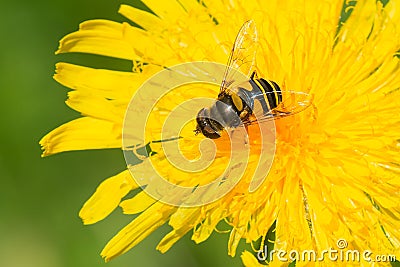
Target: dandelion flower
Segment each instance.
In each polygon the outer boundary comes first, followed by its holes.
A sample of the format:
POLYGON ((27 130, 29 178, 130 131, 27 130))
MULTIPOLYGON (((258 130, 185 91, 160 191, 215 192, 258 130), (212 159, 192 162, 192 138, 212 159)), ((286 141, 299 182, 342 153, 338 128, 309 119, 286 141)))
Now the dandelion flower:
MULTIPOLYGON (((288 251, 315 250, 318 254, 329 248, 337 248, 338 239, 347 241, 346 248, 361 251, 370 250, 375 255, 394 255, 400 258, 400 138, 400 76, 399 59, 400 39, 400 15, 398 1, 252 1, 218 1, 174 0, 160 1, 142 0, 152 12, 145 11, 123 4, 118 12, 141 27, 105 20, 93 20, 82 23, 78 31, 70 34, 62 39, 57 53, 80 52, 130 60, 134 64, 131 72, 97 69, 65 63, 57 63, 55 80, 72 89, 66 104, 84 115, 57 128, 40 140, 45 156, 64 151, 121 147, 124 115, 130 100, 136 91, 148 78, 167 67, 182 63, 202 60, 225 63, 237 31, 244 22, 250 19, 254 20, 259 30, 259 46, 256 59, 256 68, 259 76, 268 78, 294 91, 306 91, 313 95, 313 105, 304 112, 276 121, 276 148, 274 161, 261 186, 253 192, 249 192, 249 180, 255 167, 252 163, 257 160, 257 148, 253 145, 249 158, 249 165, 242 178, 230 192, 213 203, 196 207, 177 207, 155 200, 142 191, 131 198, 123 200, 126 195, 139 187, 128 169, 102 182, 94 194, 84 205, 79 214, 85 224, 93 224, 103 219, 119 206, 128 214, 140 214, 133 221, 122 229, 106 246, 101 254, 107 261, 128 251, 162 225, 168 223, 173 230, 160 241, 157 249, 164 253, 186 233, 192 231, 192 239, 197 243, 204 242, 215 230, 218 223, 224 220, 229 227, 228 255, 235 256, 239 241, 255 244, 265 237, 274 224, 274 249, 288 251)), ((150 157, 164 175, 177 183, 206 182, 208 173, 221 173, 225 155, 217 153, 215 160, 203 174, 186 175, 169 166, 160 148, 155 144, 150 148, 157 153, 150 157)), ((158 104, 168 109, 177 103, 198 96, 198 90, 185 90, 168 95, 158 104)), ((149 117, 150 138, 158 139, 160 130, 159 118, 165 117, 160 108, 149 117)), ((202 138, 193 136, 179 141, 188 156, 198 153, 198 145, 202 138)), ((246 266, 255 266, 259 264, 254 254, 260 247, 254 247, 254 251, 244 251, 241 258, 246 266)), ((256 143, 258 132, 249 127, 250 142, 256 143)), ((215 143, 221 152, 227 141, 223 138, 215 143)), ((202 88, 204 95, 215 97, 215 91, 202 88)), ((181 130, 189 137, 193 128, 193 124, 181 130)), ((276 257, 269 264, 283 264, 276 257)), ((300 266, 308 263, 298 259, 296 263, 300 266)))

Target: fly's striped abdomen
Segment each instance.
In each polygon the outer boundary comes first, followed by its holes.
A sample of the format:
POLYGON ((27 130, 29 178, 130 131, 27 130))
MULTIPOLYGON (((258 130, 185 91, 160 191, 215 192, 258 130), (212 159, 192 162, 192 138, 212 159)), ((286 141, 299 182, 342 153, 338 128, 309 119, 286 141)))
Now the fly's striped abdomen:
POLYGON ((272 109, 276 108, 282 101, 282 93, 280 88, 275 82, 261 78, 259 79, 250 79, 248 82, 251 86, 245 89, 244 86, 241 88, 239 87, 237 91, 237 95, 250 107, 251 111, 255 112, 254 111, 255 101, 259 103, 262 109, 262 113, 265 114, 269 113, 272 109))
POLYGON ((266 80, 262 78, 254 80, 257 85, 261 87, 260 88, 263 92, 263 96, 265 101, 268 105, 269 111, 277 107, 280 102, 281 104, 282 100, 282 93, 280 88, 274 81, 266 80))

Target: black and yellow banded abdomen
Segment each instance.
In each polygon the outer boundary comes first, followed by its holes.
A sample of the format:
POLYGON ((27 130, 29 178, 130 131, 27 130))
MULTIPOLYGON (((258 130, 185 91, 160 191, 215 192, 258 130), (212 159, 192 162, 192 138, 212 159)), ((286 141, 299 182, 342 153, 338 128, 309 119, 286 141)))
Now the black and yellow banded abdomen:
POLYGON ((264 114, 268 113, 273 109, 277 107, 282 101, 282 93, 280 87, 273 81, 261 78, 259 79, 251 79, 248 81, 251 86, 251 90, 240 88, 237 91, 237 95, 250 107, 251 111, 254 111, 255 101, 258 101, 262 108, 264 114))
POLYGON ((280 88, 275 82, 270 80, 266 80, 262 78, 254 80, 254 81, 260 88, 263 92, 264 100, 268 105, 269 107, 268 111, 269 111, 277 107, 282 101, 282 93, 280 88))

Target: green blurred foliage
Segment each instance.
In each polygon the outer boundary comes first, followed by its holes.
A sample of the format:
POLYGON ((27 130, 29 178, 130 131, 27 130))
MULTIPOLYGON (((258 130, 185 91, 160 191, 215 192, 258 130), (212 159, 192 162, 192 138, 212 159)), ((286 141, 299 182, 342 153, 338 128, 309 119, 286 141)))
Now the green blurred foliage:
POLYGON ((116 12, 122 1, 99 0, 70 1, 48 0, 31 1, 3 1, 0 28, 1 35, 0 50, 1 123, 0 174, 0 266, 25 267, 104 266, 241 266, 240 256, 243 246, 238 249, 238 256, 233 259, 227 256, 227 234, 213 234, 209 240, 199 245, 190 240, 190 235, 185 236, 166 255, 154 250, 158 242, 170 229, 169 225, 162 227, 128 253, 106 264, 98 254, 109 239, 134 218, 130 216, 123 216, 119 210, 103 221, 91 226, 84 226, 78 216, 79 209, 101 181, 123 170, 125 166, 122 152, 118 149, 109 150, 67 152, 45 158, 40 157, 41 152, 38 142, 42 136, 57 126, 80 116, 64 104, 68 89, 56 83, 52 78, 55 62, 64 61, 91 66, 123 70, 129 69, 130 63, 112 59, 83 55, 54 55, 59 40, 65 35, 76 30, 80 22, 90 19, 102 18, 120 21, 126 20, 116 12))

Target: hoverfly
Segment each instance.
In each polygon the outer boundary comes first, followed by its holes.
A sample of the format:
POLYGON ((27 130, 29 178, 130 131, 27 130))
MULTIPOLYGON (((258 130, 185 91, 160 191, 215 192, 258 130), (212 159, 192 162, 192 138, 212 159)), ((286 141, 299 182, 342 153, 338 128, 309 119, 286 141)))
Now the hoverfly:
POLYGON ((196 135, 202 133, 205 137, 213 139, 221 137, 221 132, 225 129, 233 129, 241 125, 247 126, 254 123, 259 123, 295 114, 304 110, 311 104, 311 98, 309 94, 303 92, 287 91, 283 91, 276 82, 262 78, 257 77, 256 71, 252 70, 254 65, 258 40, 256 27, 254 21, 251 20, 244 23, 239 31, 230 54, 221 85, 217 100, 211 107, 202 108, 198 113, 196 119, 197 125, 194 131, 196 135), (239 69, 246 76, 246 80, 235 80, 238 72, 239 69))

